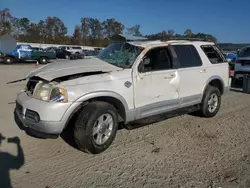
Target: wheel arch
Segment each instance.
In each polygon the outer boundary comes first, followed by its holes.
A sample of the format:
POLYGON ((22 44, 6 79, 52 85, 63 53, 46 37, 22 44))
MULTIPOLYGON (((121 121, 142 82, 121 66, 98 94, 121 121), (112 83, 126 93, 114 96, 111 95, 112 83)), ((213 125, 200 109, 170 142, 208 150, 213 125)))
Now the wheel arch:
POLYGON ((108 91, 98 91, 100 92, 95 92, 86 94, 79 98, 68 108, 63 117, 63 121, 65 122, 65 126, 66 128, 73 117, 75 115, 83 108, 89 103, 93 101, 101 101, 109 103, 113 105, 117 110, 119 117, 119 121, 122 122, 122 121, 126 122, 127 119, 128 105, 125 99, 119 94, 114 92, 108 91))
POLYGON ((222 78, 218 76, 213 76, 211 77, 210 77, 204 85, 203 88, 202 93, 203 95, 205 91, 208 86, 212 86, 217 87, 220 91, 221 94, 225 93, 224 92, 225 84, 222 78))

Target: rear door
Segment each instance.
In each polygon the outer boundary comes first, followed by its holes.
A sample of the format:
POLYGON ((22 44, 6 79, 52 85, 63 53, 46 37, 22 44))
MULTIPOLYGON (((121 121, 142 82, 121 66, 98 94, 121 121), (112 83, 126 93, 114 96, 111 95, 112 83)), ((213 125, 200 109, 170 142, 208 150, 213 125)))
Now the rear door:
POLYGON ((177 44, 172 46, 175 51, 179 61, 179 65, 178 72, 180 79, 179 97, 180 99, 180 106, 183 107, 199 103, 201 100, 202 96, 201 92, 205 82, 207 76, 206 75, 206 71, 203 66, 202 61, 199 54, 196 49, 196 47, 191 44, 177 44))

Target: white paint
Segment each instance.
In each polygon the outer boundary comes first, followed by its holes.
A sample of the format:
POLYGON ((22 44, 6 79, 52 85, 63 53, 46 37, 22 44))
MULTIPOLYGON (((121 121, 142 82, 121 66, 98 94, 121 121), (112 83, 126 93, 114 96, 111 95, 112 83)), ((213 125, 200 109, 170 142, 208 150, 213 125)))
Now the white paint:
MULTIPOLYGON (((212 44, 214 43, 202 42, 193 42, 185 41, 185 44, 191 44, 195 46, 200 56, 203 63, 202 67, 158 71, 143 73, 138 73, 138 67, 144 55, 149 50, 155 47, 167 46, 169 42, 144 43, 145 48, 141 54, 140 54, 131 68, 127 69, 122 69, 101 61, 95 58, 65 62, 54 63, 49 65, 44 66, 35 71, 32 71, 31 76, 36 75, 49 80, 57 77, 79 73, 96 71, 109 70, 108 73, 86 76, 62 82, 57 86, 64 88, 68 91, 68 98, 70 102, 81 102, 82 97, 92 93, 105 92, 115 93, 125 99, 128 106, 129 110, 156 103, 173 100, 176 101, 180 101, 176 106, 181 104, 181 99, 194 96, 202 93, 205 86, 210 78, 215 76, 219 77, 223 80, 225 87, 229 87, 228 67, 228 63, 216 64, 211 64, 205 54, 200 47, 202 45, 212 44), (125 86, 125 82, 130 82, 133 84, 129 87, 125 86)), ((183 44, 183 42, 177 41, 179 42, 174 41, 170 44, 183 44)))

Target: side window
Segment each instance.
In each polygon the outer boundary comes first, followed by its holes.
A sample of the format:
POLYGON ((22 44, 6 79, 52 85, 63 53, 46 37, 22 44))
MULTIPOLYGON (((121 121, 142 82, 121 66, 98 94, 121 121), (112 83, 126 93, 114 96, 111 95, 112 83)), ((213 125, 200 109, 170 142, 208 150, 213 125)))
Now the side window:
POLYGON ((204 45, 202 46, 201 47, 201 48, 204 52, 212 64, 222 63, 226 61, 225 60, 224 58, 216 47, 211 45, 204 45))
POLYGON ((172 69, 173 66, 172 59, 168 50, 167 47, 163 47, 165 48, 156 48, 149 51, 147 53, 144 57, 143 60, 144 61, 140 63, 139 68, 139 72, 148 72, 164 70, 172 69))
POLYGON ((195 47, 192 45, 173 45, 173 47, 176 53, 180 63, 180 68, 186 68, 193 67, 197 67, 202 65, 202 62, 200 56, 197 51, 195 47))

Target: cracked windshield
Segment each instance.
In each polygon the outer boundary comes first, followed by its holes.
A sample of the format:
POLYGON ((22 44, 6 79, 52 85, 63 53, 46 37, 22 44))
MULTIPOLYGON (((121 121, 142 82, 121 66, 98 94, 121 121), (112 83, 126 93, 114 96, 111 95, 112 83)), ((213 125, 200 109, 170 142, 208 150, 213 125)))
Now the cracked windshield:
POLYGON ((99 53, 96 57, 106 62, 122 68, 127 68, 131 67, 134 62, 142 50, 141 48, 137 47, 125 42, 121 42, 119 43, 114 43, 110 45, 105 49, 99 53))

